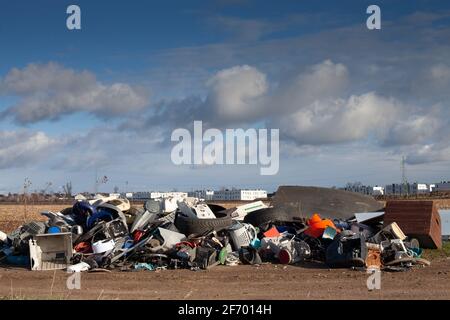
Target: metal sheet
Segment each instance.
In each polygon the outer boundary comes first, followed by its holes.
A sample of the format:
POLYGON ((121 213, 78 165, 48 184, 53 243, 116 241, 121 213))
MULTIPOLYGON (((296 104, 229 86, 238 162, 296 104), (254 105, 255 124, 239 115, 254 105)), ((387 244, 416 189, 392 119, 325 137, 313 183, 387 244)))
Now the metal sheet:
POLYGON ((443 237, 448 238, 450 237, 450 211, 449 209, 443 210, 445 209, 440 209, 439 212, 441 219, 441 224, 442 230, 441 228, 442 235, 443 237))

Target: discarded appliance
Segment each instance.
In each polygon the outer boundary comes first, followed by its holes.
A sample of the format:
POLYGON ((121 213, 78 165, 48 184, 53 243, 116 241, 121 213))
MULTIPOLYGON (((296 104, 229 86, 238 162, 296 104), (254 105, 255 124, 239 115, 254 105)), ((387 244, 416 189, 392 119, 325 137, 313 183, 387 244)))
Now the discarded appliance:
POLYGON ((130 210, 131 206, 130 201, 126 198, 122 198, 119 196, 115 195, 111 196, 107 196, 107 197, 97 194, 94 199, 89 201, 89 203, 97 207, 101 205, 102 204, 109 204, 114 206, 118 209, 123 212, 130 210))
POLYGON ((157 218, 157 217, 156 213, 146 210, 146 211, 138 213, 132 225, 131 224, 130 232, 132 233, 137 230, 143 230, 146 226, 157 218))
POLYGON ((257 236, 257 232, 255 228, 250 224, 245 223, 241 224, 242 223, 237 223, 233 225, 232 225, 229 230, 231 239, 233 243, 235 250, 239 250, 242 247, 248 247, 257 236))
POLYGON ((15 252, 22 254, 29 254, 29 240, 34 236, 45 233, 46 227, 45 223, 43 222, 32 221, 18 228, 8 235, 8 241, 14 249, 15 252))
POLYGON ((350 231, 345 231, 340 233, 327 248, 326 253, 326 264, 331 267, 363 267, 366 263, 367 251, 366 240, 362 234, 355 234, 350 231))
POLYGON ((442 247, 441 220, 436 205, 433 201, 404 201, 399 200, 395 201, 388 201, 385 209, 384 224, 389 224, 395 221, 408 237, 418 238, 421 248, 431 248, 433 249, 442 247))
POLYGON ((261 209, 268 208, 267 204, 266 206, 262 201, 258 201, 246 204, 236 207, 236 209, 231 213, 231 217, 236 220, 240 221, 244 220, 245 216, 250 213, 261 209))
POLYGON ((157 251, 159 249, 163 249, 167 250, 172 248, 173 247, 177 244, 185 240, 186 236, 183 234, 169 230, 161 228, 158 228, 161 238, 162 236, 163 242, 160 247, 154 248, 153 251, 157 251))
POLYGON ((191 207, 187 205, 187 204, 183 202, 178 203, 180 211, 187 216, 202 219, 212 219, 216 218, 216 217, 210 208, 206 204, 202 203, 197 204, 191 207))
POLYGON ((72 241, 70 232, 64 233, 40 234, 35 236, 29 240, 29 251, 32 270, 48 270, 65 269, 70 263, 72 256, 72 241))
POLYGON ((392 223, 385 225, 386 226, 372 237, 369 239, 374 243, 381 243, 382 241, 396 239, 404 240, 407 238, 406 236, 396 222, 392 222, 392 223))
POLYGON ((104 239, 106 240, 101 240, 96 242, 92 244, 92 249, 94 254, 103 254, 111 251, 115 248, 115 244, 114 240, 110 239, 104 239))
POLYGON ((299 262, 308 258, 311 256, 311 250, 309 246, 306 242, 301 240, 297 241, 293 239, 293 240, 283 243, 281 243, 281 247, 278 253, 278 260, 283 264, 291 264, 299 262))

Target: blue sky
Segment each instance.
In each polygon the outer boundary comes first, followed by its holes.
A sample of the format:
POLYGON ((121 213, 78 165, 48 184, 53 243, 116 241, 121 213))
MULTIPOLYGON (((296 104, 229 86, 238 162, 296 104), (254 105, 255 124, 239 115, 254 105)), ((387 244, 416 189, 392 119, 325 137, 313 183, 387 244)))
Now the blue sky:
POLYGON ((93 189, 95 173, 108 176, 111 180, 102 189, 163 190, 232 187, 262 187, 272 190, 281 184, 337 186, 356 180, 372 184, 385 184, 400 181, 400 160, 403 155, 407 158, 408 178, 412 181, 434 182, 449 179, 450 145, 449 115, 450 55, 450 3, 446 1, 267 1, 241 0, 180 1, 0 1, 0 192, 19 191, 25 177, 29 177, 38 190, 51 181, 56 192, 65 181, 72 181, 77 191, 93 189), (170 160, 170 134, 175 127, 191 127, 194 120, 203 120, 207 126, 222 128, 256 127, 279 128, 281 137, 280 170, 276 176, 261 176, 256 166, 216 166, 197 168, 173 165, 170 160), (66 28, 66 7, 71 4, 79 4, 82 14, 82 30, 70 31, 66 28), (366 9, 372 3, 381 7, 382 29, 370 31, 366 28, 366 9))

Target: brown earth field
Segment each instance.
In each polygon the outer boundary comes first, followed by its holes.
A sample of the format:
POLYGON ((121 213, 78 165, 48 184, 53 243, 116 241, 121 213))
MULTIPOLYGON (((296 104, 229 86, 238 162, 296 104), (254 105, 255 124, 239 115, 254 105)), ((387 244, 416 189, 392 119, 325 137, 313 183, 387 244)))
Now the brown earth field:
POLYGON ((63 271, 32 271, 20 269, 8 269, 0 268, 0 299, 113 299, 124 299, 128 300, 149 299, 207 300, 212 299, 238 300, 261 299, 280 299, 284 300, 303 299, 309 300, 330 299, 450 299, 450 259, 442 258, 433 261, 431 267, 415 268, 406 272, 391 273, 383 272, 381 276, 381 289, 369 291, 366 285, 368 276, 365 272, 347 269, 329 269, 319 265, 286 266, 269 264, 258 266, 218 266, 206 271, 174 270, 100 273, 81 273, 81 289, 68 290, 66 282, 69 275, 63 271))
MULTIPOLYGON (((432 262, 430 267, 417 267, 405 272, 381 272, 381 290, 368 291, 366 282, 369 275, 363 271, 347 269, 329 269, 321 264, 309 263, 287 266, 272 264, 264 264, 260 266, 218 266, 206 271, 172 270, 125 272, 116 271, 97 273, 81 273, 81 289, 68 290, 66 282, 69 275, 63 271, 30 271, 25 269, 0 267, 0 299, 97 299, 101 300, 132 299, 187 299, 203 300, 212 299, 241 300, 260 299, 304 299, 308 300, 331 299, 450 299, 450 248, 448 242, 444 250, 427 250, 424 256, 432 262)), ((25 221, 24 207, 19 205, 0 205, 0 231, 9 232, 25 221)), ((26 221, 42 219, 38 213, 42 210, 58 211, 68 206, 57 206, 45 205, 45 208, 38 206, 27 206, 26 221)))

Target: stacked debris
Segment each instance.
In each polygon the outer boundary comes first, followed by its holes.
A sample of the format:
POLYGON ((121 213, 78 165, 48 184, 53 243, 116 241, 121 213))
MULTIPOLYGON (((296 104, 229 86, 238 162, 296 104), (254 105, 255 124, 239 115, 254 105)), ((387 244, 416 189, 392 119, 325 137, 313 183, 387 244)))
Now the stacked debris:
POLYGON ((142 208, 132 207, 127 199, 116 197, 98 197, 91 200, 78 201, 70 208, 57 212, 43 212, 47 222, 28 222, 8 235, 0 233, 0 259, 4 264, 28 266, 33 270, 45 270, 66 269, 73 272, 93 270, 116 270, 127 271, 187 268, 192 270, 207 269, 217 265, 258 264, 266 262, 293 264, 308 261, 320 261, 332 267, 378 268, 388 270, 405 270, 415 265, 429 265, 428 261, 421 258, 422 251, 418 239, 406 236, 395 221, 383 224, 384 212, 353 214, 347 219, 322 219, 320 215, 315 213, 305 220, 305 213, 300 214, 287 205, 270 207, 259 201, 228 210, 220 206, 208 204, 196 198, 177 199, 173 198, 148 200, 142 208))

